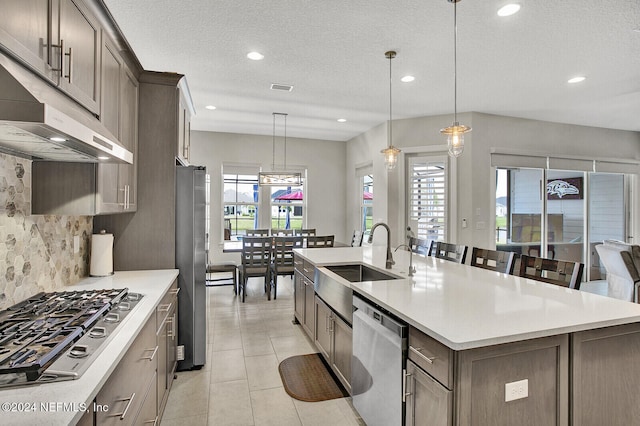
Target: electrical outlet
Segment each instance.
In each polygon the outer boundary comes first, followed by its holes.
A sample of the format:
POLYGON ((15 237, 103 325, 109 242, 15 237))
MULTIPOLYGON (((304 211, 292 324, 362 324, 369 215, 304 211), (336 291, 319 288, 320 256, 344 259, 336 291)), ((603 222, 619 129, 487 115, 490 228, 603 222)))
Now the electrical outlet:
POLYGON ((528 397, 528 379, 518 381, 505 384, 505 402, 507 402, 528 397))
POLYGON ((176 360, 179 361, 184 361, 185 357, 184 349, 184 345, 178 345, 176 349, 176 360))

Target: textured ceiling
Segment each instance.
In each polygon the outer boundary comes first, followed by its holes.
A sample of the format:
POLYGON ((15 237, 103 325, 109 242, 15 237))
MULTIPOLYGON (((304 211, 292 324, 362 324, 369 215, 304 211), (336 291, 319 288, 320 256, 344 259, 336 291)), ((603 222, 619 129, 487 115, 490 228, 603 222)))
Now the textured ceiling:
MULTIPOLYGON (((196 110, 191 129, 269 135, 273 134, 272 112, 288 113, 287 134, 293 137, 336 140, 347 140, 389 119, 389 64, 383 53, 389 49, 399 52, 393 63, 393 119, 453 113, 453 5, 445 0, 325 0, 321 1, 297 0, 242 1, 234 0, 104 0, 145 69, 186 74, 196 110), (271 91, 270 83, 292 84, 293 92, 271 91), (250 61, 245 54, 255 50, 265 55, 263 61, 250 61), (417 78, 413 83, 400 83, 399 78, 409 73, 417 78), (205 105, 216 105, 216 111, 205 110, 205 105), (337 118, 346 118, 348 122, 338 123, 337 118)), ((495 13, 507 0, 465 0, 458 3, 458 112, 472 111, 600 127, 640 131, 640 0, 515 0, 523 6, 519 13, 502 19, 495 13), (571 85, 566 81, 577 74, 588 77, 583 83, 571 85)))

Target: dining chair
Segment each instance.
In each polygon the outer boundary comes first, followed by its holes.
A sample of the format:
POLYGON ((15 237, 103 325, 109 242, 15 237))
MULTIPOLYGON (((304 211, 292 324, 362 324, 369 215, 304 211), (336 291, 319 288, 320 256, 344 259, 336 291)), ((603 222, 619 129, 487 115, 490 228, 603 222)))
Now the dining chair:
POLYGON ((438 241, 433 241, 429 251, 429 255, 434 257, 439 258, 458 263, 463 264, 465 260, 468 247, 465 245, 460 245, 442 242, 438 241))
POLYGON ((557 260, 521 255, 520 258, 520 267, 517 275, 521 277, 528 278, 578 290, 580 287, 584 265, 579 262, 557 260))
POLYGON ((272 237, 245 237, 242 241, 241 264, 240 285, 239 292, 242 296, 242 302, 245 302, 246 293, 246 289, 248 278, 253 277, 264 277, 266 290, 269 284, 272 248, 272 237))
POLYGON ((246 232, 246 236, 251 237, 262 237, 269 236, 270 234, 269 229, 247 229, 246 232))
POLYGON ((311 228, 309 229, 295 229, 294 231, 294 235, 299 236, 307 237, 310 236, 315 236, 316 234, 316 230, 315 228, 311 228))
MULTIPOLYGON (((273 288, 274 301, 277 297, 277 282, 278 276, 283 275, 294 276, 294 256, 293 251, 294 249, 303 247, 303 237, 299 236, 277 236, 273 238, 273 255, 271 265, 271 277, 270 284, 273 288)), ((268 296, 268 300, 270 300, 271 291, 267 292, 268 296)))
POLYGON ((428 240, 415 237, 410 237, 408 246, 409 244, 410 249, 413 253, 425 255, 429 254, 430 248, 430 244, 428 240))
POLYGON ((294 230, 292 229, 272 229, 271 231, 271 235, 274 236, 294 236, 294 230))
POLYGON ((327 235, 325 236, 310 236, 306 238, 306 248, 313 248, 334 247, 334 241, 335 235, 327 235))
POLYGON ((513 252, 501 251, 472 247, 471 261, 470 265, 472 266, 503 273, 512 274, 513 272, 515 260, 515 253, 513 252))
POLYGON ((364 235, 362 231, 360 231, 354 230, 353 233, 351 242, 351 246, 354 247, 360 247, 362 246, 363 238, 364 235))

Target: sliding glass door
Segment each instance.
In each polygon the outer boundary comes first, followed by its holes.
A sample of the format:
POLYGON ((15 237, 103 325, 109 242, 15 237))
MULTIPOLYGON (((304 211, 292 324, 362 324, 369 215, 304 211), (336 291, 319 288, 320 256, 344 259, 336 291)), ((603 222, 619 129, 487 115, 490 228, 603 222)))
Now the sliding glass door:
POLYGON ((627 211, 628 207, 625 174, 518 168, 496 168, 496 249, 542 257, 585 263, 585 280, 604 279, 604 270, 600 265, 595 246, 607 239, 625 240, 627 211))

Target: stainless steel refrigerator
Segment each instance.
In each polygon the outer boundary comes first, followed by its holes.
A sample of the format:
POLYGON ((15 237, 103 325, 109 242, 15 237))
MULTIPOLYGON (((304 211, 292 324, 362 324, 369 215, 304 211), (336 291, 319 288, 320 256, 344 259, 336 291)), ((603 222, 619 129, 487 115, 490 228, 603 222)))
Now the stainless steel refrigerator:
POLYGON ((206 232, 205 228, 206 214, 206 168, 198 166, 176 166, 176 266, 179 270, 178 283, 179 288, 178 299, 178 344, 184 346, 184 359, 178 362, 178 370, 200 369, 206 362, 206 290, 205 286, 206 270, 206 232))

